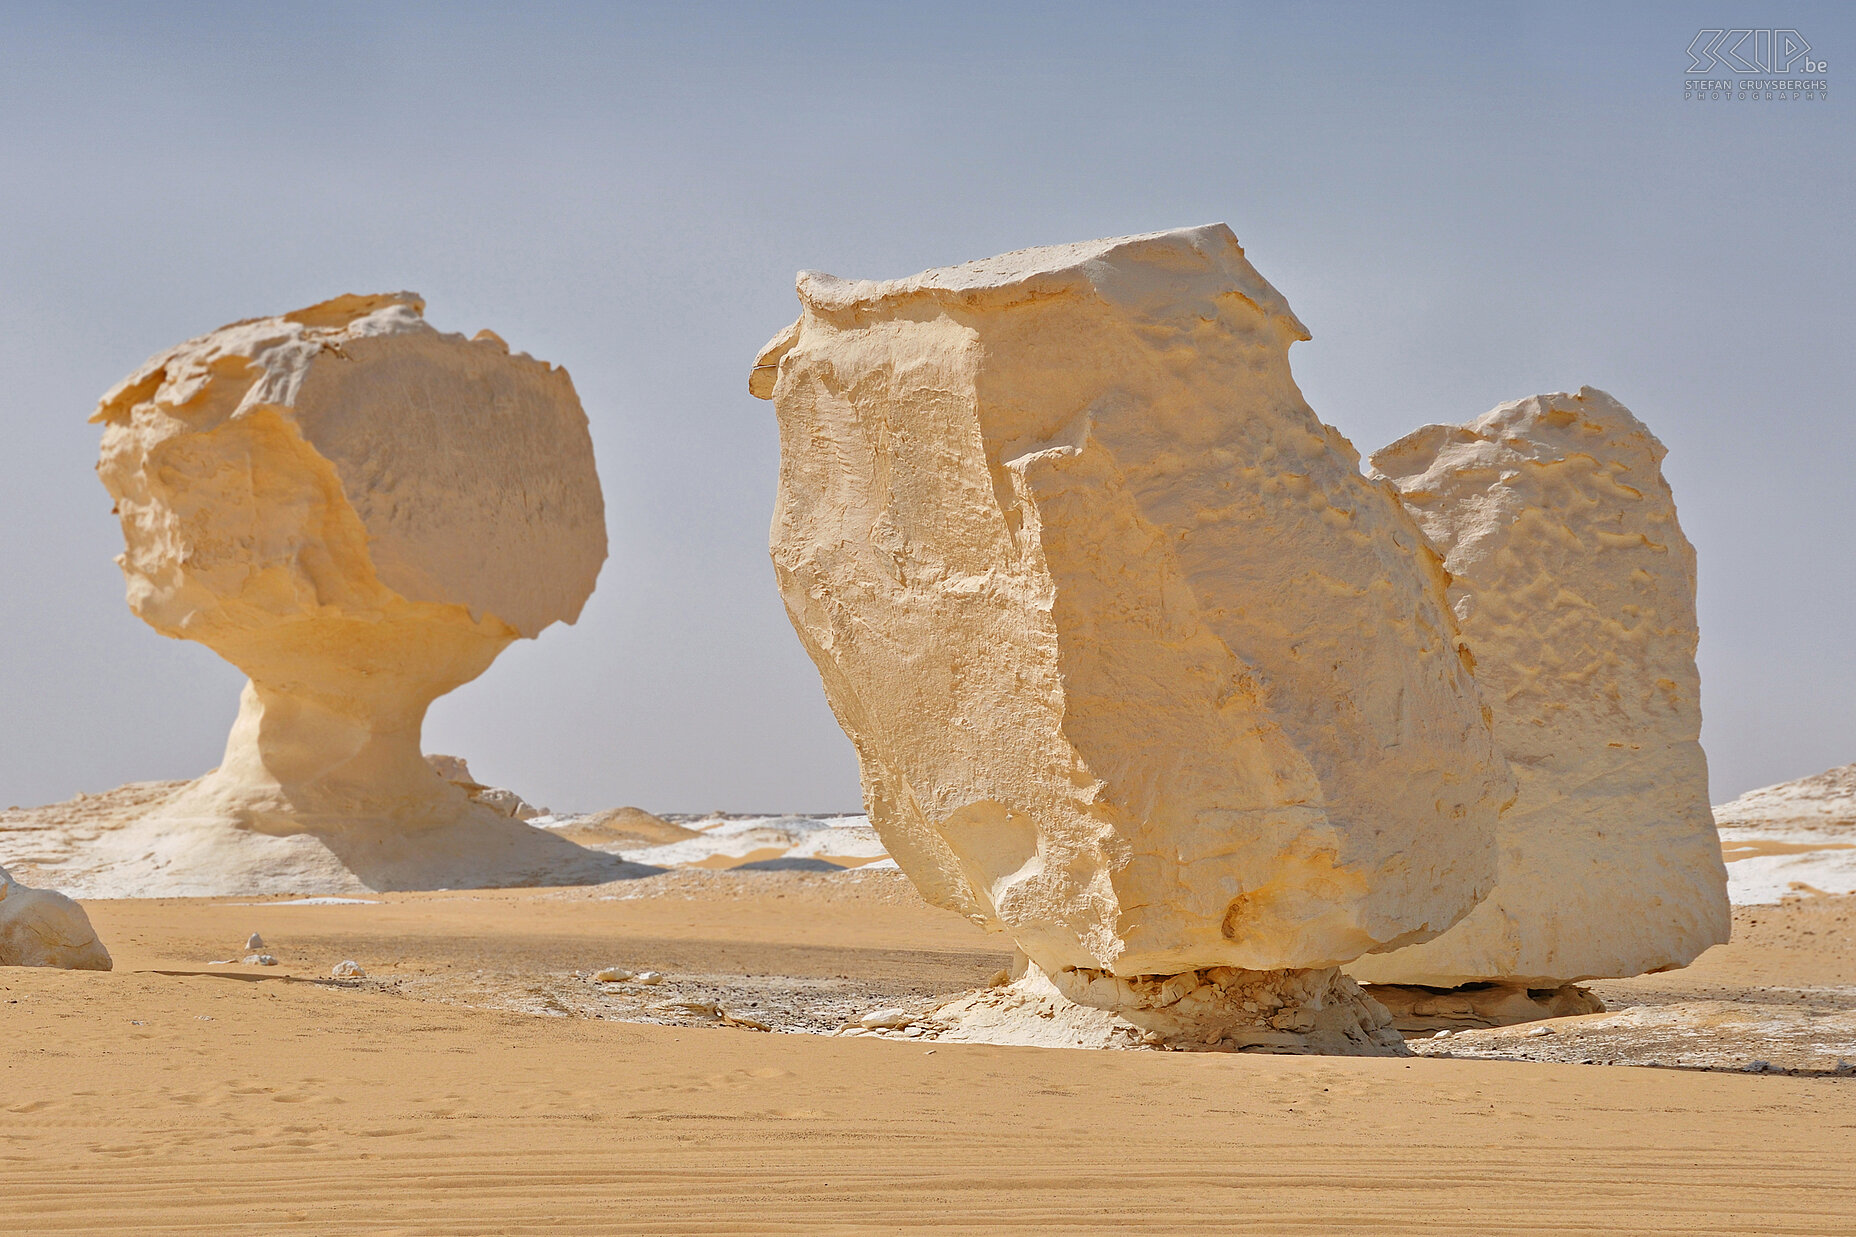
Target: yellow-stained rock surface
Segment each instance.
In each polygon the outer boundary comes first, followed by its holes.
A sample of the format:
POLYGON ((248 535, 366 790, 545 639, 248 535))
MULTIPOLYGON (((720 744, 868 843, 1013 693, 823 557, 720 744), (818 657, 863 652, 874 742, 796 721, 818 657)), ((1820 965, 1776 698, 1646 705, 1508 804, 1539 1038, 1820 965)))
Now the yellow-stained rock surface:
POLYGON ((1678 525, 1672 493, 1659 468, 1666 449, 1640 421, 1608 394, 1590 387, 1506 403, 1466 426, 1428 426, 1373 455, 1372 467, 1395 483, 1452 574, 1451 599, 1502 749, 1517 776, 1518 798, 1500 817, 1501 875, 1494 893, 1459 925, 1432 941, 1361 959, 1348 968, 1362 981, 1448 986, 1487 979, 1546 988, 1587 978, 1631 976, 1683 964, 1729 935, 1729 908, 1720 846, 1708 803, 1706 758, 1701 748, 1694 551, 1678 525))
POLYGON ((98 472, 116 504, 126 543, 120 560, 132 610, 165 635, 204 642, 250 676, 221 766, 99 842, 116 891, 199 894, 346 888, 410 888, 554 879, 581 859, 578 849, 475 804, 426 765, 418 739, 431 700, 480 674, 509 642, 578 616, 606 554, 603 504, 584 415, 566 371, 510 350, 488 331, 471 340, 427 326, 415 294, 340 297, 294 313, 236 323, 159 354, 104 397, 93 419, 104 426, 98 472))
POLYGON ((1014 253, 886 283, 800 275, 801 317, 758 358, 749 387, 776 404, 783 452, 771 551, 788 612, 860 757, 867 810, 893 856, 931 901, 1008 931, 1042 970, 1083 991, 1099 976, 1177 975, 1203 967, 1318 969, 1444 930, 1470 910, 1494 882, 1496 814, 1512 790, 1458 642, 1439 564, 1391 488, 1362 477, 1352 445, 1309 410, 1289 373, 1288 346, 1308 333, 1223 224, 1014 253))

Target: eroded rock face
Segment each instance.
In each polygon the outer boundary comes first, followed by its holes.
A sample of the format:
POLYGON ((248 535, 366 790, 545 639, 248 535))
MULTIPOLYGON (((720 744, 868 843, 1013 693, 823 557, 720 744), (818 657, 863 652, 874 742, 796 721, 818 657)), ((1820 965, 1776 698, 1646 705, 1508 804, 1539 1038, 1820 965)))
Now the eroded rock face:
POLYGON ((110 955, 97 936, 84 910, 77 902, 56 891, 32 888, 16 883, 6 869, 0 867, 0 966, 22 966, 109 971, 113 965, 110 955))
POLYGON ((1042 971, 1166 977, 1215 966, 1255 971, 1326 969, 1370 950, 1439 933, 1466 913, 1493 883, 1495 816, 1510 790, 1444 600, 1445 576, 1393 492, 1360 476, 1356 452, 1305 405, 1289 373, 1288 345, 1308 334, 1223 225, 1015 253, 883 284, 801 274, 802 317, 759 358, 749 386, 777 406, 783 458, 771 547, 783 599, 860 759, 867 809, 893 856, 930 900, 1009 931, 1042 971))
POLYGON ((534 839, 500 829, 424 762, 418 738, 430 701, 481 673, 509 642, 578 616, 606 553, 603 505, 585 419, 566 371, 515 353, 487 331, 472 341, 428 327, 416 295, 347 296, 289 314, 234 324, 159 354, 105 397, 92 420, 104 424, 99 474, 117 504, 127 547, 120 561, 132 609, 163 634, 203 642, 250 675, 222 765, 164 806, 149 890, 200 892, 255 876, 198 832, 218 825, 242 832, 240 850, 263 849, 259 836, 319 839, 319 845, 284 847, 259 865, 289 869, 293 882, 327 885, 348 874, 377 889, 521 876, 563 858, 536 853, 534 839), (440 848, 432 835, 407 844, 409 833, 477 828, 440 848))
POLYGON ((1729 935, 1730 918, 1720 846, 1708 804, 1706 759, 1701 749, 1694 553, 1677 522, 1673 498, 1659 468, 1666 449, 1635 416, 1605 393, 1590 387, 1506 403, 1466 426, 1428 426, 1373 455, 1372 467, 1395 483, 1452 574, 1451 598, 1502 748, 1517 776, 1518 796, 1500 818, 1501 876, 1494 893, 1461 923, 1433 941, 1361 959, 1348 968, 1362 981, 1445 986, 1485 980, 1545 989, 1588 978, 1629 976, 1685 964, 1729 935))

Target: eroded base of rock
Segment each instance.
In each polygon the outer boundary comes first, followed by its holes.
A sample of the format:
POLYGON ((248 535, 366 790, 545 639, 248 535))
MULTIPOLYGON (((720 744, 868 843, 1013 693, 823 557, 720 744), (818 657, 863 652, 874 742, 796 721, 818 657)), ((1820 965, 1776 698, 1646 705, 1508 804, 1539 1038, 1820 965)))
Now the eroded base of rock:
POLYGON ((321 812, 291 813, 214 794, 208 778, 193 782, 147 784, 0 817, 0 837, 40 883, 55 885, 81 897, 197 897, 287 894, 351 894, 392 891, 596 884, 655 870, 585 847, 455 794, 448 802, 406 804, 395 812, 343 815, 321 812))
POLYGON ((923 1022, 935 1038, 982 1043, 1075 1047, 1400 1057, 1408 1052, 1387 1011, 1336 968, 1255 972, 1222 967, 1165 977, 1119 978, 1100 971, 1066 970, 1050 976, 1032 964, 1012 983, 971 993, 934 1010, 923 1022))
POLYGON ((1393 1026, 1402 1033, 1505 1026, 1547 1019, 1606 1012, 1605 1002, 1587 989, 1571 984, 1555 988, 1529 988, 1517 985, 1487 983, 1451 988, 1439 988, 1410 985, 1367 985, 1364 991, 1391 1014, 1393 1026))

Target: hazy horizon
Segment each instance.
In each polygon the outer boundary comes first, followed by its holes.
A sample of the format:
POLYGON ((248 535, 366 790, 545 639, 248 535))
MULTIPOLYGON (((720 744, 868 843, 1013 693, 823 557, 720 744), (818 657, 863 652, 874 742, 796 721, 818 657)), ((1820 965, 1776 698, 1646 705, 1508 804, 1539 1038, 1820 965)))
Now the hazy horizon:
POLYGON ((135 780, 195 777, 218 762, 243 677, 204 646, 161 638, 125 606, 110 499, 94 476, 96 398, 153 353, 233 320, 291 310, 345 292, 420 291, 439 330, 493 329, 514 347, 568 368, 588 412, 607 502, 612 554, 580 622, 523 642, 431 710, 425 749, 465 756, 479 777, 560 809, 856 811, 856 763, 780 606, 765 548, 778 462, 771 408, 745 391, 755 351, 794 316, 797 269, 881 279, 1024 247, 1224 221, 1313 333, 1290 357, 1310 406, 1366 454, 1427 422, 1463 422, 1504 401, 1592 384, 1628 405, 1670 448, 1664 467, 1700 562, 1701 672, 1714 800, 1856 760, 1856 574, 1844 532, 1856 523, 1851 208, 1856 133, 1845 97, 1767 104, 1684 101, 1685 52, 1704 20, 1800 30, 1839 78, 1856 20, 1840 6, 1748 4, 1716 17, 1687 7, 1299 6, 1291 12, 1226 5, 577 5, 69 6, 1 4, 0 335, 5 656, 0 656, 0 805, 46 802, 135 780))

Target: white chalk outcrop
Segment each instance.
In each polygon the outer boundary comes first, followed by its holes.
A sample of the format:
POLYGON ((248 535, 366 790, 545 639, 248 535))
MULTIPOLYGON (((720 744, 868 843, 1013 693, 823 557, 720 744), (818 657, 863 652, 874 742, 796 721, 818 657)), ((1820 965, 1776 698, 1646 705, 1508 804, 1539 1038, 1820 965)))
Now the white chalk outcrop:
POLYGON ((1731 901, 1736 905, 1772 904, 1797 895, 1856 893, 1856 763, 1805 778, 1756 789, 1713 809, 1727 865, 1731 901))
POLYGON ((1428 942, 1358 960, 1348 970, 1363 981, 1444 986, 1484 981, 1544 989, 1587 978, 1628 976, 1683 965, 1728 936, 1730 921, 1720 849, 1709 807, 1696 666, 1695 555, 1677 522, 1674 500, 1659 467, 1666 449, 1634 415, 1604 392, 1589 388, 1506 403, 1465 426, 1427 426, 1373 455, 1372 468, 1395 483, 1453 577, 1449 595, 1519 792, 1500 820, 1501 878, 1490 897, 1455 928, 1428 942))
POLYGON ((427 754, 426 761, 440 777, 462 791, 475 803, 487 807, 501 815, 525 822, 549 815, 548 809, 533 807, 512 790, 479 782, 471 772, 465 758, 440 754, 427 754))
MULTIPOLYGON (((772 552, 786 608, 859 755, 869 816, 895 859, 930 900, 1007 931, 1064 992, 1125 1003, 1114 980, 1178 977, 1207 969, 1325 971, 1369 951, 1430 937, 1462 918, 1494 882, 1494 819, 1511 791, 1444 600, 1445 575, 1391 488, 1362 477, 1353 447, 1307 408, 1289 372, 1288 346, 1308 334, 1223 225, 1020 252, 885 283, 800 275, 801 317, 758 358, 749 387, 776 404, 783 452, 772 552)), ((1330 974, 1309 991, 1353 987, 1330 974)))
POLYGON ((85 911, 77 902, 57 891, 31 888, 17 883, 5 868, 0 868, 0 966, 20 966, 109 971, 113 965, 110 955, 97 936, 85 911))
MULTIPOLYGON (((510 350, 488 331, 470 340, 428 327, 417 295, 346 296, 290 314, 236 323, 159 354, 104 397, 93 419, 104 426, 98 474, 115 500, 127 547, 120 561, 132 610, 165 635, 204 642, 250 676, 222 764, 116 838, 144 893, 249 893, 273 889, 420 888, 574 878, 576 847, 475 803, 427 766, 418 740, 430 701, 480 674, 508 643, 579 616, 606 554, 603 504, 584 415, 566 371, 510 350)), ((610 861, 582 852, 587 875, 610 861)))

